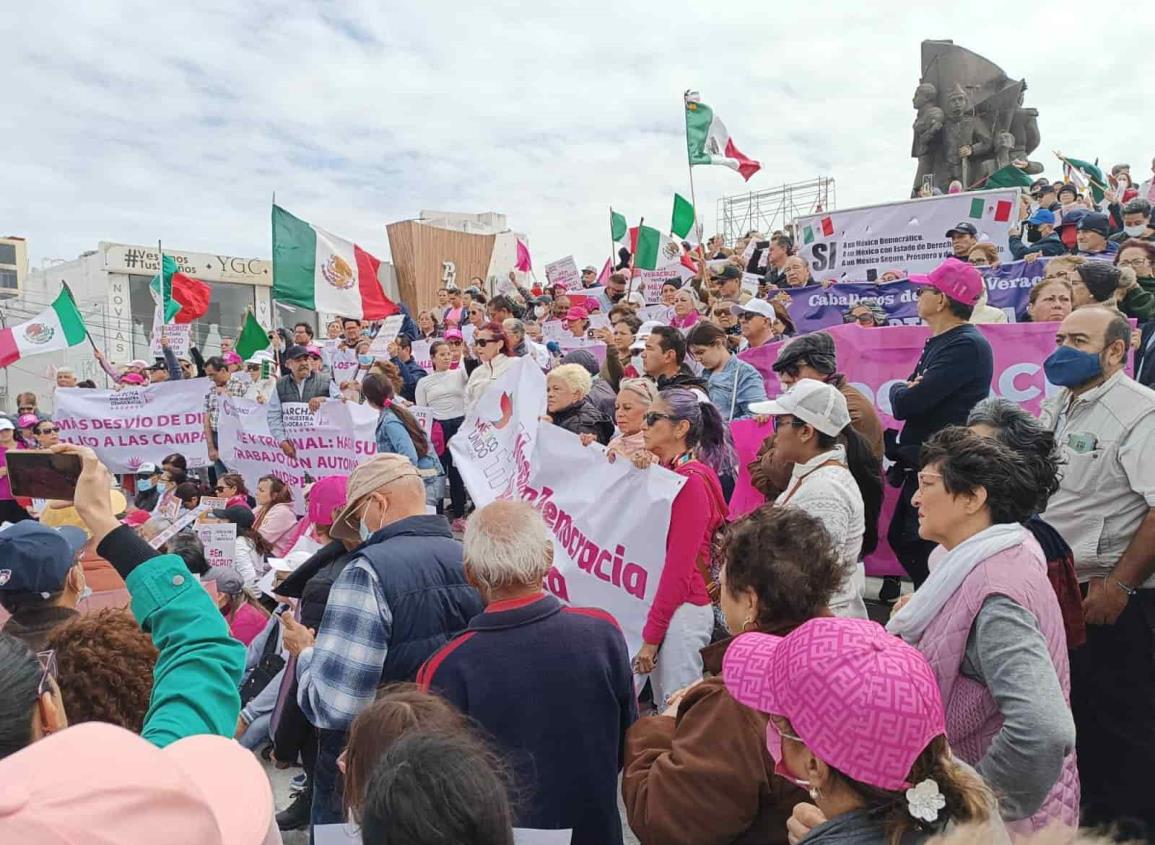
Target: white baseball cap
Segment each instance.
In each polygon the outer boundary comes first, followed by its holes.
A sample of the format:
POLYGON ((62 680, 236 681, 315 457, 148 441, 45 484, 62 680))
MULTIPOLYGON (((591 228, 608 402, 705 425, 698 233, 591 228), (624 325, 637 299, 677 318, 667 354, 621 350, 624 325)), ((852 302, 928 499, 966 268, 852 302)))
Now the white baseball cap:
POLYGON ((773 305, 769 301, 757 298, 752 298, 743 304, 735 304, 731 306, 731 313, 736 316, 747 313, 757 314, 763 316, 772 321, 778 318, 773 305))
POLYGON ((770 401, 751 403, 748 410, 753 414, 773 416, 782 415, 792 415, 811 425, 819 431, 833 437, 838 435, 851 421, 845 397, 840 391, 826 383, 811 379, 800 379, 787 391, 770 401))
POLYGON ((645 340, 653 331, 657 327, 667 325, 660 321, 647 321, 642 324, 637 333, 634 341, 629 347, 631 351, 639 351, 645 349, 645 340))
POLYGON ((252 355, 246 362, 248 364, 261 364, 265 362, 274 362, 275 360, 274 356, 266 350, 259 350, 252 355))
POLYGON ((5 417, 0 417, 0 430, 15 430, 15 426, 11 420, 5 417))
POLYGON ((269 558, 268 561, 270 568, 277 571, 290 573, 295 571, 306 561, 312 557, 311 553, 304 551, 295 551, 282 558, 269 558))

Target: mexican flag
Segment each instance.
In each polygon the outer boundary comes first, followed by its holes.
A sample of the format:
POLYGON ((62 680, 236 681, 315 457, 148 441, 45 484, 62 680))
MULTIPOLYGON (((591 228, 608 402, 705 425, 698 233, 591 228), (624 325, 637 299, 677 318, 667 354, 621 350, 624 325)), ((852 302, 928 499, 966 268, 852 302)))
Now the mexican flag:
POLYGON ((725 126, 709 107, 702 103, 697 92, 688 90, 684 95, 687 139, 690 165, 722 165, 737 171, 747 180, 762 167, 759 162, 749 158, 736 147, 725 126))
POLYGON ((1019 187, 1030 187, 1035 178, 1013 165, 1008 165, 993 173, 984 184, 983 189, 1019 187))
POLYGON ((1074 183, 1083 191, 1089 186, 1096 205, 1102 202, 1105 197, 1106 180, 1101 170, 1096 164, 1068 157, 1061 157, 1067 180, 1074 183))
POLYGON ((163 323, 175 322, 179 324, 190 323, 207 313, 211 292, 207 284, 180 272, 174 257, 162 254, 161 273, 153 277, 149 287, 154 300, 164 304, 163 323))
POLYGON ((83 319, 70 292, 65 287, 49 307, 30 320, 0 331, 0 367, 5 367, 25 357, 41 353, 59 351, 84 342, 87 337, 87 330, 83 319))
POLYGON ((620 243, 624 242, 628 233, 628 224, 625 215, 613 211, 612 206, 610 209, 610 218, 611 238, 614 243, 620 243))
POLYGON ((399 307, 386 296, 378 279, 379 260, 355 244, 303 221, 275 205, 272 210, 273 298, 280 302, 316 311, 361 319, 377 320, 400 312, 399 307))
POLYGON ((251 310, 247 310, 244 324, 235 344, 235 350, 241 358, 247 360, 257 351, 268 348, 270 344, 266 330, 257 321, 251 310))
POLYGON ((689 242, 692 246, 701 242, 699 228, 696 224, 696 218, 695 209, 691 202, 680 195, 675 193, 671 224, 671 232, 682 240, 689 242))
POLYGON ((656 270, 676 267, 683 281, 693 276, 697 271, 692 257, 684 252, 680 242, 648 226, 640 225, 637 230, 636 247, 634 255, 634 267, 640 270, 656 270))

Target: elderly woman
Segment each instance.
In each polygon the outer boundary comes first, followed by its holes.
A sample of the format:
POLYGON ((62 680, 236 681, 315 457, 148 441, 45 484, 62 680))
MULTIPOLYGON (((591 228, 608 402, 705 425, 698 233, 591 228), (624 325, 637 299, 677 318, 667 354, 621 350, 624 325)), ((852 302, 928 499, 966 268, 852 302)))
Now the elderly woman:
POLYGON ((685 332, 698 323, 701 318, 697 308, 697 300, 692 289, 687 287, 678 290, 674 297, 673 304, 673 315, 670 321, 669 325, 675 328, 679 328, 685 332))
POLYGON ((1040 517, 1050 497, 1058 488, 1057 455, 1053 433, 1042 426, 1038 420, 1013 401, 999 397, 990 397, 979 402, 972 410, 967 420, 970 430, 982 436, 994 438, 1024 460, 1037 476, 1036 489, 1038 496, 1034 512, 1024 523, 1042 549, 1047 562, 1047 575, 1062 611, 1068 649, 1074 649, 1085 643, 1086 633, 1081 596, 1071 548, 1055 529, 1040 517))
POLYGON ((1025 321, 1036 322, 1060 322, 1070 314, 1073 306, 1072 284, 1065 278, 1055 276, 1044 278, 1031 288, 1025 321))
POLYGON ((848 308, 843 318, 843 323, 854 323, 865 328, 883 327, 887 325, 887 317, 880 307, 873 303, 858 302, 848 308))
POLYGON ((727 509, 719 477, 735 474, 736 457, 729 430, 717 410, 700 391, 671 387, 661 391, 644 418, 645 449, 633 455, 634 466, 645 467, 655 461, 687 479, 674 500, 666 546, 666 560, 643 631, 643 645, 634 659, 635 672, 649 675, 656 705, 663 709, 669 695, 701 677, 702 668, 700 649, 709 644, 715 623, 710 594, 712 575, 709 569, 715 533, 726 519, 727 509))
POLYGON ((587 369, 579 364, 569 363, 555 368, 547 375, 547 415, 542 419, 578 435, 592 435, 601 445, 607 445, 613 435, 614 424, 594 405, 589 396, 593 380, 587 369))
MULTIPOLYGON (((738 702, 727 693, 721 675, 723 657, 733 638, 711 644, 702 651, 708 677, 673 700, 663 714, 641 719, 628 731, 622 792, 630 827, 646 845, 709 845, 786 843, 786 824, 795 805, 807 800, 806 793, 782 777, 774 777, 774 763, 765 745, 768 716, 738 702)), ((820 521, 796 508, 764 506, 730 526, 720 584, 720 602, 728 629, 734 635, 749 631, 784 636, 808 619, 829 615, 828 603, 844 576, 840 559, 820 521)))
POLYGON ((1040 475, 1022 458, 994 440, 956 426, 937 432, 922 448, 918 487, 911 503, 919 510, 919 536, 940 545, 932 554, 931 575, 911 599, 892 616, 887 629, 921 650, 935 671, 947 714, 946 733, 955 754, 976 768, 1000 798, 1000 810, 1014 833, 1028 834, 1054 822, 1077 828, 1080 791, 1074 755, 1075 729, 1069 705, 1069 662, 1061 610, 1047 576, 1047 564, 1039 545, 1021 523, 1032 515, 1040 499, 1040 475))
POLYGON ((766 401, 765 382, 758 370, 731 352, 725 331, 712 323, 702 321, 692 328, 687 335, 687 348, 708 374, 707 389, 710 400, 720 412, 725 422, 750 417, 750 403, 766 401))
POLYGON ((584 307, 575 305, 567 309, 562 321, 563 328, 569 332, 574 338, 585 338, 589 329, 590 323, 588 310, 584 307))
POLYGON ((776 459, 794 463, 789 485, 776 499, 777 506, 793 505, 819 518, 825 526, 841 556, 844 579, 833 597, 829 608, 836 615, 867 619, 863 595, 865 584, 864 555, 872 552, 877 544, 877 525, 882 506, 883 490, 880 459, 853 426, 844 394, 832 385, 812 379, 800 379, 773 401, 753 405, 752 412, 774 416, 775 429, 774 448, 776 459))
POLYGON ((968 262, 973 266, 981 268, 988 268, 992 269, 996 268, 1000 265, 998 248, 993 244, 989 242, 978 242, 969 252, 967 258, 968 262))

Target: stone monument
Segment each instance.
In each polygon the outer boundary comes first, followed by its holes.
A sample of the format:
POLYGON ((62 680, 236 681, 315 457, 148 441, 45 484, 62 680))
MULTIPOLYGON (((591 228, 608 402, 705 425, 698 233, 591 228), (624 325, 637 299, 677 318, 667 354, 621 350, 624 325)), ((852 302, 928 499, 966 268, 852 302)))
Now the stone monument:
POLYGON ((1043 165, 1028 158, 1039 145, 1038 110, 1023 107, 1026 81, 1010 79, 1002 69, 985 58, 947 40, 927 40, 922 42, 922 74, 912 102, 917 114, 913 127, 912 157, 918 162, 911 196, 925 195, 935 189, 945 193, 952 181, 958 180, 965 190, 979 188, 987 177, 1003 166, 1014 164, 1030 174, 1042 173, 1043 165))

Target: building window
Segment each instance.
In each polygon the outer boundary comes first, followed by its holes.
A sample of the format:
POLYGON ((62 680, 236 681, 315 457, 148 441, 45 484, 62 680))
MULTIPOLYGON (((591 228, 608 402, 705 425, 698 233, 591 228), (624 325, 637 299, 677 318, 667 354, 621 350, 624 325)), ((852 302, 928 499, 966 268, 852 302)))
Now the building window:
POLYGON ((15 245, 10 243, 0 243, 0 264, 7 265, 15 265, 17 261, 15 245))
POLYGON ((0 289, 9 290, 16 290, 18 286, 18 276, 16 271, 12 270, 0 269, 0 289))
MULTIPOLYGON (((247 309, 255 308, 255 287, 251 285, 203 281, 211 290, 207 313, 194 322, 192 330, 192 343, 207 358, 220 353, 220 340, 222 336, 237 337, 247 309)), ((128 276, 133 330, 133 357, 151 359, 149 341, 153 325, 155 304, 149 289, 153 276, 128 276)))

